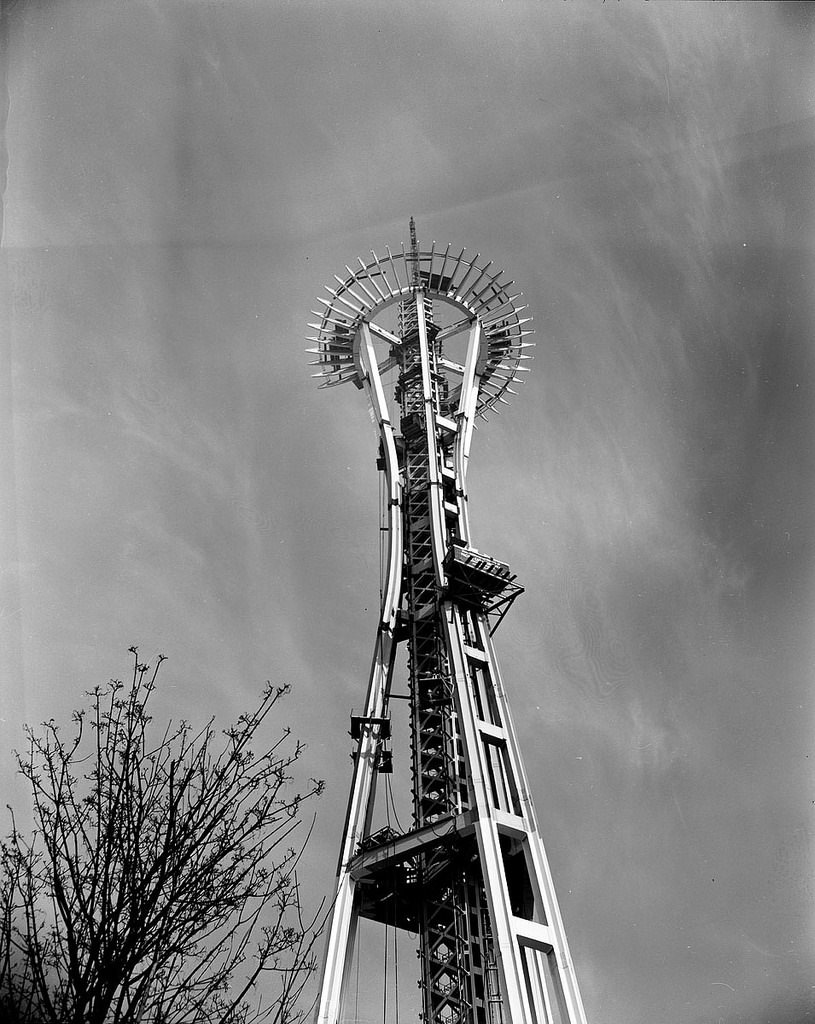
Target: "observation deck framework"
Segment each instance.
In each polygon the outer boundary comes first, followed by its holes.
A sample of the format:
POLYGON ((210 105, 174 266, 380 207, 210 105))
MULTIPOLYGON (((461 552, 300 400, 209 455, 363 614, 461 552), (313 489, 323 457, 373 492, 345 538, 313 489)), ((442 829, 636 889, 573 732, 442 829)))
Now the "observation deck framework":
POLYGON ((584 1012, 492 641, 495 626, 521 589, 507 566, 472 548, 467 510, 466 474, 475 419, 508 400, 525 367, 529 317, 490 262, 418 246, 412 219, 410 248, 362 261, 330 286, 311 339, 322 388, 351 381, 366 392, 380 441, 378 465, 384 477, 387 519, 387 550, 382 598, 364 713, 353 720, 357 746, 316 1018, 317 1024, 340 1024, 357 924, 362 916, 418 932, 424 1021, 428 1024, 585 1024, 584 1012), (407 644, 414 823, 409 833, 371 832, 377 773, 388 769, 389 707, 398 644, 407 644), (384 389, 383 373, 396 369, 394 420, 384 389), (395 330, 376 322, 393 304, 398 306, 395 330), (464 341, 464 358, 450 359, 444 350, 453 340, 464 341), (449 323, 435 323, 435 312, 443 306, 449 323))

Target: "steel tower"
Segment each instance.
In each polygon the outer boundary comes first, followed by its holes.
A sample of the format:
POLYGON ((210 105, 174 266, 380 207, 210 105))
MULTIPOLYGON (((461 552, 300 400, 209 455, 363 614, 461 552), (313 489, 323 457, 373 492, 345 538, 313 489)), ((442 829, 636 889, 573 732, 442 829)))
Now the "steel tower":
POLYGON ((349 381, 366 392, 379 439, 378 467, 383 475, 386 540, 381 605, 364 713, 352 716, 351 735, 356 741, 352 780, 316 1018, 317 1024, 340 1024, 358 919, 364 917, 418 933, 424 1024, 585 1024, 585 1016, 492 641, 494 629, 521 589, 506 565, 477 551, 470 542, 466 474, 475 419, 507 398, 524 367, 528 318, 493 265, 445 250, 420 250, 411 219, 409 247, 350 266, 322 302, 312 352, 325 388, 349 381), (413 824, 408 832, 372 827, 377 776, 393 767, 389 747, 395 669, 399 644, 406 644, 413 824), (395 375, 392 400, 386 393, 384 375, 395 375))

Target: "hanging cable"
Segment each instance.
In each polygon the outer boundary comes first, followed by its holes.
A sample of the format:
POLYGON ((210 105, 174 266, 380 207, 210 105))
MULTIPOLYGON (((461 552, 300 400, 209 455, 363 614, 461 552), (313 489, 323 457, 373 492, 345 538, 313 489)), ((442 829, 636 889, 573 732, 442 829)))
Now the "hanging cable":
POLYGON ((395 1024, 399 1024, 399 988, 398 965, 398 934, 394 926, 394 992, 395 1014, 395 1024))
MULTIPOLYGON (((386 780, 385 807, 386 824, 389 829, 391 824, 390 817, 390 811, 389 804, 388 795, 390 788, 390 777, 386 776, 386 780)), ((381 757, 381 751, 380 754, 381 757)))
POLYGON ((388 927, 385 923, 384 934, 384 959, 383 982, 383 1014, 382 1018, 383 1024, 386 1024, 387 1018, 387 980, 388 958, 388 927))
MULTIPOLYGON (((392 791, 391 777, 389 775, 386 779, 386 809, 389 801, 391 807, 396 825, 400 832, 404 832, 404 830, 400 823, 392 791)), ((388 824, 390 824, 390 820, 388 815, 388 824)))
POLYGON ((359 994, 360 972, 361 946, 361 935, 358 929, 355 943, 356 965, 355 996, 355 1013, 354 1017, 355 1021, 359 1021, 359 994))

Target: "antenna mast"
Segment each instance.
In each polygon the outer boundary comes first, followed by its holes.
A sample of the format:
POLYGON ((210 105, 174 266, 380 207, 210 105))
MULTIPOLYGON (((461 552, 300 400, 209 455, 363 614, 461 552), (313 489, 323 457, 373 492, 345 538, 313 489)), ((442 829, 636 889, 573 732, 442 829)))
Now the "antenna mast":
POLYGON ((410 239, 411 259, 413 269, 412 278, 412 283, 414 288, 420 287, 418 244, 414 217, 411 216, 409 224, 410 239))

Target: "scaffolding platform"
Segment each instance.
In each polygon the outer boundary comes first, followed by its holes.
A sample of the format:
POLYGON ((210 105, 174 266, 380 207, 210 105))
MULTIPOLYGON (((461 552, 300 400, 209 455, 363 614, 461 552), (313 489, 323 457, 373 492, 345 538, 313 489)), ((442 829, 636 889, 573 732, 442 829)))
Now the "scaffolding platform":
POLYGON ((512 599, 523 591, 507 564, 483 554, 475 549, 458 544, 451 544, 444 560, 444 569, 447 574, 449 596, 454 597, 460 602, 482 608, 487 608, 508 599, 512 599))

